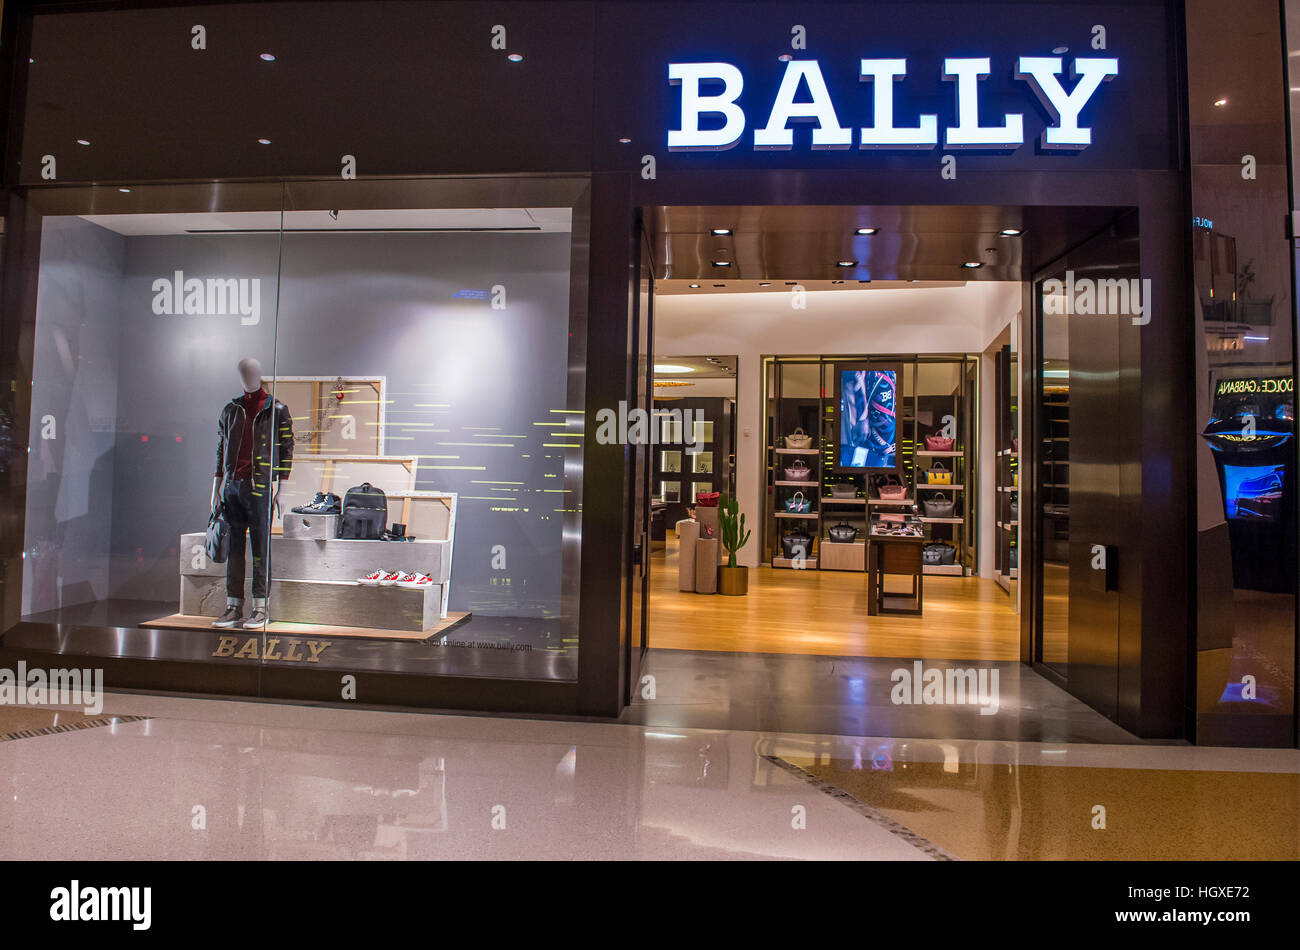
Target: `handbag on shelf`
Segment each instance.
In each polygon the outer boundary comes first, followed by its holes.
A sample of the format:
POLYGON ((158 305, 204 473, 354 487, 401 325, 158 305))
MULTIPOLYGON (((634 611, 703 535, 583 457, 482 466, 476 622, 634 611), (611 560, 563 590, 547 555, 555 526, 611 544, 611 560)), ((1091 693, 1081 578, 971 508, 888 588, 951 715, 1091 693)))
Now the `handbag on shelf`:
POLYGON ((809 535, 801 532, 795 532, 782 537, 781 544, 784 555, 787 559, 793 559, 797 557, 810 557, 813 538, 809 535))
POLYGON ((719 505, 720 492, 698 492, 696 498, 696 504, 698 507, 711 508, 717 508, 719 505))
POLYGON ((949 518, 954 517, 955 499, 950 498, 943 492, 935 492, 932 497, 922 499, 922 506, 925 517, 930 518, 949 518))
POLYGON ((940 462, 935 462, 927 472, 927 484, 938 485, 952 485, 952 472, 940 462))
POLYGON ((838 543, 850 543, 856 540, 857 534, 857 528, 846 522, 841 522, 827 529, 831 541, 838 543))
POLYGON ((1018 521, 1018 496, 1013 496, 1009 506, 1010 519, 1014 521, 1018 521))
POLYGON ((951 544, 944 542, 932 542, 924 545, 922 549, 922 559, 924 565, 954 565, 956 561, 956 548, 951 544))
POLYGON ((926 450, 931 452, 944 451, 953 451, 954 439, 949 437, 939 436, 925 436, 925 442, 926 450))
POLYGON ((1011 547, 1009 554, 1009 567, 1012 569, 1018 569, 1018 547, 1011 547))
POLYGON ((225 515, 224 502, 220 502, 212 509, 205 537, 205 552, 208 559, 214 563, 224 563, 228 558, 230 547, 230 540, 231 530, 225 515))
POLYGON ((805 482, 810 480, 812 475, 813 471, 802 459, 797 459, 793 462, 784 468, 785 481, 794 481, 805 482))
POLYGON ((1011 444, 1012 452, 1018 454, 1019 444, 1018 437, 1011 437, 1011 444))
POLYGON ((888 475, 886 481, 879 484, 876 489, 881 500, 901 500, 907 497, 907 487, 897 475, 888 475))
POLYGON ((857 494, 857 484, 852 482, 834 484, 830 486, 830 493, 833 498, 840 499, 848 499, 855 498, 857 494))
POLYGON ((811 509, 810 501, 806 499, 802 491, 799 491, 785 501, 784 505, 786 513, 795 513, 802 514, 809 513, 811 509))
POLYGON ((812 439, 811 435, 805 433, 802 427, 797 427, 793 432, 785 437, 785 444, 787 448, 798 449, 806 449, 811 447, 812 439))

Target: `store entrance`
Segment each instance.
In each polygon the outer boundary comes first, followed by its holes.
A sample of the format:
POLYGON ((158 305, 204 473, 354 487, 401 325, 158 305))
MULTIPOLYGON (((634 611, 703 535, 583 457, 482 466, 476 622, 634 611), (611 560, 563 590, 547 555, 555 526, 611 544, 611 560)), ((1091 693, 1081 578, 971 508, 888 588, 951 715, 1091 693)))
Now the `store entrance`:
MULTIPOLYGON (((1086 507, 1087 530, 1070 508, 1068 471, 1071 363, 1054 352, 1055 322, 1043 323, 1044 289, 1068 252, 1108 253, 1104 234, 1121 216, 1113 209, 763 207, 651 209, 646 212, 648 296, 653 319, 647 375, 658 440, 645 455, 640 518, 649 528, 641 622, 630 641, 647 649, 644 663, 629 663, 630 682, 665 664, 678 671, 706 662, 715 671, 758 661, 777 678, 816 677, 836 663, 887 697, 896 669, 996 668, 1015 681, 1018 698, 1076 695, 1113 720, 1115 693, 1098 689, 1097 681, 1117 677, 1118 653, 1102 658, 1088 644, 1118 643, 1117 613, 1097 613, 1092 560, 1075 558, 1062 536, 1095 539, 1117 564, 1126 539, 1109 511, 1086 507)), ((1117 349, 1082 344, 1091 356, 1076 359, 1091 389, 1082 426, 1112 426, 1119 374, 1117 349)), ((1118 481, 1122 461, 1115 447, 1102 463, 1118 481)), ((1106 329, 1075 330, 1081 342, 1106 329)), ((830 701, 854 705, 849 692, 830 701)))

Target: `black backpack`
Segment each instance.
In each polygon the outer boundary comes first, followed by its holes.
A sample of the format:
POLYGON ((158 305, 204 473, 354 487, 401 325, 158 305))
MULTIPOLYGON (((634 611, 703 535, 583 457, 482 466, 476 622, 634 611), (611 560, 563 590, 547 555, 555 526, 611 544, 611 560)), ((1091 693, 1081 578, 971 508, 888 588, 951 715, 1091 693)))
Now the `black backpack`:
POLYGON ((387 522, 387 500, 384 492, 368 483, 350 489, 345 493, 342 505, 341 537, 345 539, 378 540, 385 529, 387 522))

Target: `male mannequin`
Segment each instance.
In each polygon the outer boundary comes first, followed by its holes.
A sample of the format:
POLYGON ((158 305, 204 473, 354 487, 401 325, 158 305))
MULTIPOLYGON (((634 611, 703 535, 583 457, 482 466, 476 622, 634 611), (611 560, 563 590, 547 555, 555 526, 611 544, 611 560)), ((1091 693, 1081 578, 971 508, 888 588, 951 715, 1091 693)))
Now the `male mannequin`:
POLYGON ((213 623, 213 627, 233 627, 242 620, 245 570, 245 534, 253 552, 252 588, 255 610, 241 625, 248 629, 263 628, 269 621, 267 612, 268 562, 272 506, 278 507, 279 484, 289 477, 293 450, 292 420, 286 406, 263 391, 261 363, 250 356, 239 361, 238 370, 244 392, 225 405, 219 418, 216 468, 211 497, 212 507, 222 504, 231 529, 231 543, 227 566, 227 610, 213 623))

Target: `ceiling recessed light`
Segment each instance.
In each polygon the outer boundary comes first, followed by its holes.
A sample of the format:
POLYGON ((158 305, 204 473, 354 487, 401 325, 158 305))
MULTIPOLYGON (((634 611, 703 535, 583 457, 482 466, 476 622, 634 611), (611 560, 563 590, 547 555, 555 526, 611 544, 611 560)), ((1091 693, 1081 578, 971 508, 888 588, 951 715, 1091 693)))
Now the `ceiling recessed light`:
POLYGON ((84 146, 88 146, 91 144, 88 140, 82 139, 77 139, 76 141, 78 145, 84 146))
POLYGON ((874 227, 861 227, 856 229, 856 235, 872 235, 877 233, 878 229, 874 227))
POLYGON ((837 266, 843 268, 856 266, 858 262, 855 260, 841 260, 837 262, 837 266))
POLYGON ((723 283, 714 283, 712 286, 715 288, 725 288, 726 285, 723 283))
POLYGON ((258 138, 258 143, 262 145, 267 145, 271 144, 271 140, 264 138, 258 138))
POLYGON ((787 286, 795 286, 797 283, 797 281, 786 281, 783 283, 787 286))
POLYGON ((122 193, 128 193, 132 190, 131 189, 127 187, 122 187, 118 189, 122 193))
POLYGON ((1216 107, 1222 107, 1227 105, 1228 100, 1225 96, 1214 101, 1213 104, 1216 107))
POLYGON ((869 278, 867 279, 859 279, 857 283, 862 284, 870 283, 871 279, 869 278))
POLYGON ((698 289, 702 286, 698 283, 692 283, 688 285, 690 289, 698 289))
POLYGON ((523 61, 523 55, 518 53, 512 53, 507 56, 509 61, 517 63, 523 61))
POLYGON ((632 140, 628 137, 620 137, 618 141, 622 144, 629 144, 632 140))
POLYGON ((654 364, 654 372, 659 373, 670 373, 674 374, 683 373, 687 373, 695 371, 695 367, 677 364, 654 364))
POLYGON ((730 267, 732 263, 730 260, 716 260, 711 262, 714 267, 730 267))
POLYGON ((713 228, 710 233, 715 236, 726 235, 730 235, 733 233, 731 228, 713 228))
POLYGON ((1001 229, 1000 234, 1004 236, 1019 236, 1023 233, 1023 229, 1012 227, 1011 227, 1001 229))
POLYGON ((907 279, 907 282, 917 282, 918 279, 913 279, 907 279))
POLYGON ((767 287, 771 285, 771 283, 772 282, 763 281, 759 282, 759 287, 767 287))
POLYGON ((840 285, 844 283, 844 279, 835 279, 830 282, 834 285, 840 285))
POLYGON ((792 55, 788 53, 783 53, 778 56, 778 60, 784 62, 788 62, 793 59, 792 55))
POLYGON ((982 267, 984 263, 977 261, 967 261, 962 264, 963 268, 973 269, 982 267))
POLYGON ((259 55, 260 59, 266 62, 273 62, 277 59, 274 55, 268 52, 264 52, 259 55))
POLYGON ((1052 48, 1052 53, 1056 55, 1062 55, 1068 51, 1070 47, 1063 45, 1052 48))

